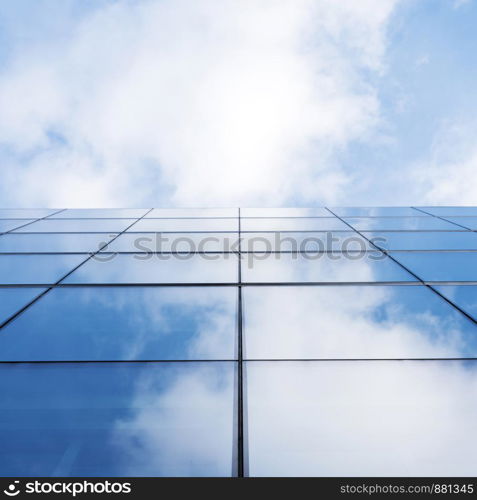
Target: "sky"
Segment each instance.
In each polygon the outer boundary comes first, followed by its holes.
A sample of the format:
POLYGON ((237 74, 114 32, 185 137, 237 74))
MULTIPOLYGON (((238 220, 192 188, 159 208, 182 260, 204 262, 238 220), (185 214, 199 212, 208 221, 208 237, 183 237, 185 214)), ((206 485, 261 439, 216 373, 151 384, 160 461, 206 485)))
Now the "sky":
POLYGON ((473 0, 203 0, 20 0, 0 3, 0 205, 4 207, 117 207, 389 205, 438 205, 473 204, 477 183, 476 109, 477 3, 473 0))

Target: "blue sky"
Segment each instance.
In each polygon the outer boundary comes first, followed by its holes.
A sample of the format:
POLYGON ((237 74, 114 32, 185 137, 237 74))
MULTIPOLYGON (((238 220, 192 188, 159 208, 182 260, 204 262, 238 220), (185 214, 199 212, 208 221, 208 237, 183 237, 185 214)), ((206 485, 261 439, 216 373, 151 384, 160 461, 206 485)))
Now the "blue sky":
POLYGON ((264 0, 260 1, 172 0, 122 1, 22 0, 0 3, 0 195, 3 206, 216 206, 473 204, 477 183, 476 108, 477 6, 475 0, 341 0, 264 0))

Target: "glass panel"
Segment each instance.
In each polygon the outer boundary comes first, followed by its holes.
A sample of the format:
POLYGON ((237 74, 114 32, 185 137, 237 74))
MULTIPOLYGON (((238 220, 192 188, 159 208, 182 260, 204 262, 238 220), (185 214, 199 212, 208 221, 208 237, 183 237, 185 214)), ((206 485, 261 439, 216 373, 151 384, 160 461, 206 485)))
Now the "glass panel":
POLYGON ((146 254, 142 255, 126 254, 100 254, 91 259, 66 279, 64 283, 139 283, 230 283, 236 281, 238 268, 237 258, 236 254, 198 254, 192 255, 170 254, 146 254))
POLYGON ((56 219, 44 219, 33 223, 17 231, 18 232, 109 232, 120 232, 124 230, 130 225, 135 222, 135 219, 66 219, 62 220, 56 219))
POLYGON ((244 287, 243 294, 245 356, 249 359, 294 359, 443 358, 477 357, 477 326, 426 286, 331 286, 293 287, 244 287))
POLYGON ((344 219, 347 222, 357 230, 383 230, 381 231, 390 230, 463 230, 460 227, 453 224, 431 216, 427 217, 393 217, 371 218, 354 218, 348 217, 344 219))
POLYGON ((255 233, 241 233, 242 239, 241 250, 244 252, 260 252, 281 251, 306 252, 329 251, 333 250, 340 251, 364 251, 368 249, 375 249, 366 240, 353 231, 329 231, 325 232, 289 232, 255 233))
POLYGON ((36 297, 42 293, 45 290, 41 288, 0 288, 0 324, 5 321, 36 297))
POLYGON ((367 233, 366 236, 381 248, 393 250, 454 250, 477 249, 477 235, 471 231, 465 232, 454 231, 448 232, 393 232, 367 233))
POLYGON ((248 448, 250 476, 339 476, 344 477, 407 476, 474 476, 477 457, 477 435, 474 430, 477 419, 477 362, 471 361, 335 362, 247 362, 246 369, 248 448))
POLYGON ((458 306, 468 314, 472 316, 477 320, 477 286, 470 285, 464 286, 442 285, 432 287, 436 289, 444 296, 458 306))
POLYGON ((477 281, 477 252, 435 252, 437 253, 427 252, 424 253, 416 252, 410 253, 394 253, 393 257, 407 267, 422 279, 428 281, 477 281))
POLYGON ((82 262, 86 260, 87 256, 83 255, 51 255, 0 255, 0 284, 51 284, 55 283, 66 274, 82 262))
POLYGON ((11 209, 0 209, 0 218, 11 219, 17 218, 22 219, 36 219, 48 216, 58 211, 60 209, 29 209, 13 208, 11 209))
POLYGON ((371 252, 366 254, 332 254, 328 253, 304 254, 248 254, 243 257, 242 272, 243 282, 268 282, 272 283, 281 282, 376 282, 415 281, 414 277, 381 253, 371 252))
POLYGON ((238 231, 238 218, 180 218, 176 219, 142 219, 129 230, 129 232, 161 232, 165 231, 172 232, 197 231, 201 232, 214 231, 238 231))
POLYGON ((205 359, 234 359, 236 324, 237 291, 235 287, 218 288, 142 287, 77 287, 71 288, 56 288, 48 293, 3 329, 0 336, 0 361, 103 360, 174 360, 205 359))
POLYGON ((306 208, 298 208, 241 208, 241 217, 330 217, 331 215, 329 211, 322 207, 306 208))
POLYGON ((11 220, 3 219, 5 220, 0 220, 0 232, 6 232, 16 228, 18 228, 30 222, 32 222, 32 220, 24 219, 11 220))
POLYGON ((105 249, 105 251, 120 252, 168 252, 172 251, 177 252, 187 252, 191 253, 199 251, 213 252, 232 251, 238 251, 238 233, 134 233, 123 233, 105 249))
POLYGON ((0 366, 0 469, 5 476, 230 476, 232 471, 233 439, 233 395, 234 363, 137 363, 13 364, 0 366))
POLYGON ((0 238, 0 252, 23 252, 27 253, 56 252, 93 252, 104 246, 112 238, 117 235, 104 233, 104 234, 73 233, 55 234, 29 234, 11 233, 0 238))
POLYGON ((477 228, 477 217, 446 217, 446 220, 453 222, 462 226, 466 228, 476 230, 477 228))
POLYGON ((372 217, 393 216, 425 216, 425 214, 410 207, 333 207, 329 209, 338 216, 368 216, 372 217))
POLYGON ((427 212, 434 215, 441 216, 477 216, 477 207, 460 206, 458 207, 417 207, 427 212))
POLYGON ((151 209, 134 209, 130 208, 126 209, 115 209, 68 209, 62 212, 55 214, 53 218, 124 218, 138 218, 143 216, 151 209))
POLYGON ((219 217, 238 217, 238 208, 179 208, 175 209, 163 208, 154 208, 147 216, 147 218, 171 218, 178 217, 176 218, 212 217, 210 218, 219 217))
POLYGON ((349 227, 337 218, 333 217, 321 217, 319 218, 250 218, 241 220, 241 231, 322 231, 347 230, 351 230, 349 227))

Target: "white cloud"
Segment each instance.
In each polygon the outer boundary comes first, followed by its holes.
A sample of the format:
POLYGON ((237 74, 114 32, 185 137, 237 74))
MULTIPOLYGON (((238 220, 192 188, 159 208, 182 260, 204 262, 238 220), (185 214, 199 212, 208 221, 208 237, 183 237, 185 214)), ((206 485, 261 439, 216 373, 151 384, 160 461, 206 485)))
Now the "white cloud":
POLYGON ((335 202, 351 180, 337 163, 336 154, 354 140, 366 139, 379 122, 379 101, 365 74, 382 72, 386 27, 397 0, 335 1, 286 0, 238 1, 151 0, 139 3, 119 2, 96 10, 71 27, 71 35, 57 44, 51 39, 45 44, 16 51, 0 77, 0 139, 8 153, 3 161, 3 197, 9 204, 85 206, 194 204, 207 205, 267 204, 276 205, 299 198, 303 202, 335 202))

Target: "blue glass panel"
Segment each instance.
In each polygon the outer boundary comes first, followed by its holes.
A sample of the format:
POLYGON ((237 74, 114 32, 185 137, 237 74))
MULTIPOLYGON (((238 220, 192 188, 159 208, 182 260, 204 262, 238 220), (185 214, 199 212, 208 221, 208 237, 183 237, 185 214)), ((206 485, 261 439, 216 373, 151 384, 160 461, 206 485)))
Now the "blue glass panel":
POLYGON ((453 222, 459 225, 469 229, 476 230, 477 228, 477 217, 446 217, 446 220, 453 222))
POLYGON ((247 419, 249 471, 251 476, 295 476, 384 477, 432 476, 441 477, 474 475, 477 444, 475 425, 477 418, 477 362, 444 361, 320 362, 246 362, 247 419))
POLYGON ((17 232, 90 232, 120 232, 124 230, 133 223, 134 223, 136 219, 52 219, 44 219, 33 223, 18 230, 17 232))
POLYGON ((443 231, 435 232, 416 232, 393 232, 367 233, 366 237, 373 241, 380 248, 392 250, 463 250, 468 249, 477 250, 477 234, 470 231, 451 231, 447 232, 443 231))
POLYGON ((238 233, 124 233, 104 249, 107 252, 132 252, 136 253, 141 252, 182 252, 191 253, 199 251, 211 252, 234 251, 238 251, 238 233))
POLYGON ((86 255, 55 255, 41 254, 39 255, 0 255, 0 284, 53 284, 86 259, 86 255))
POLYGON ((333 207, 329 209, 338 216, 368 216, 372 217, 395 216, 415 216, 426 215, 410 207, 333 207))
POLYGON ((330 217, 331 213, 323 207, 306 208, 241 208, 241 217, 330 217))
POLYGON ((204 288, 156 287, 106 287, 56 288, 45 295, 8 325, 0 332, 0 361, 100 360, 172 360, 207 359, 234 359, 236 326, 237 290, 231 287, 220 289, 209 287, 204 288))
POLYGON ((42 293, 45 290, 41 288, 0 288, 0 322, 1 324, 36 297, 42 293))
POLYGON ((419 252, 404 253, 394 253, 393 257, 407 267, 422 279, 426 281, 477 281, 477 252, 427 252, 423 253, 419 252))
POLYGON ((127 209, 68 209, 62 212, 55 214, 53 218, 123 218, 138 218, 144 216, 150 209, 135 209, 129 208, 127 209))
POLYGON ((156 283, 160 284, 167 283, 228 283, 237 281, 238 269, 237 257, 233 254, 199 254, 191 255, 169 254, 147 254, 143 255, 123 254, 103 254, 95 256, 68 277, 64 283, 96 283, 100 284, 131 283, 156 283))
POLYGON ((200 218, 205 217, 209 217, 213 218, 218 217, 238 217, 238 208, 179 208, 175 209, 163 208, 154 208, 151 212, 147 214, 146 218, 192 218, 196 217, 200 218))
POLYGON ((465 206, 460 206, 458 207, 452 206, 448 207, 417 207, 427 212, 434 215, 441 216, 477 216, 477 207, 465 206))
POLYGON ((233 393, 234 363, 130 363, 24 364, 0 365, 0 475, 5 476, 229 476, 232 471, 233 441, 233 393))
POLYGON ((285 218, 249 218, 241 220, 241 230, 245 232, 248 231, 323 231, 350 230, 350 228, 340 220, 334 217, 300 218, 285 218))
POLYGON ((30 222, 32 222, 32 220, 25 219, 21 220, 22 219, 15 219, 11 220, 3 219, 5 220, 0 220, 0 232, 6 232, 16 228, 18 228, 30 222))
POLYGON ((58 211, 58 209, 31 209, 14 208, 10 209, 0 209, 0 219, 36 219, 48 216, 58 211))
POLYGON ((93 252, 98 250, 108 243, 116 234, 109 234, 105 233, 99 234, 77 233, 29 234, 11 233, 0 237, 0 252, 24 253, 63 252, 93 252))
POLYGON ((347 222, 355 229, 360 231, 381 230, 379 231, 394 230, 401 230, 405 231, 414 230, 464 230, 456 225, 431 216, 425 217, 392 217, 370 218, 357 218, 348 217, 344 219, 347 222))
POLYGON ((243 258, 242 273, 243 282, 257 283, 295 282, 388 282, 415 281, 415 278, 404 270, 394 262, 380 253, 371 252, 366 254, 333 254, 327 253, 305 254, 248 254, 243 258))
POLYGON ((243 287, 243 297, 245 358, 250 359, 296 359, 447 358, 477 357, 477 325, 471 321, 426 286, 310 286, 304 287, 243 287))
POLYGON ((464 286, 446 285, 441 285, 433 287, 440 292, 440 293, 477 320, 477 286, 469 285, 464 286))
POLYGON ((130 228, 129 232, 178 232, 197 231, 201 232, 214 231, 238 231, 238 218, 188 218, 166 219, 168 218, 160 219, 145 218, 137 222, 134 226, 130 228))

